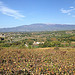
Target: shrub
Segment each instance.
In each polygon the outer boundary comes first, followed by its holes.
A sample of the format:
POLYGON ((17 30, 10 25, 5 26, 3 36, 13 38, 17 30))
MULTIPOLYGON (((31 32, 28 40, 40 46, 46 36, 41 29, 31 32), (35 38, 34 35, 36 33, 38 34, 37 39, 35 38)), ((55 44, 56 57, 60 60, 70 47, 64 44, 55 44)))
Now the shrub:
POLYGON ((55 47, 54 50, 59 50, 59 47, 55 47))
POLYGON ((9 47, 13 44, 7 43, 5 44, 3 44, 2 47, 9 47))

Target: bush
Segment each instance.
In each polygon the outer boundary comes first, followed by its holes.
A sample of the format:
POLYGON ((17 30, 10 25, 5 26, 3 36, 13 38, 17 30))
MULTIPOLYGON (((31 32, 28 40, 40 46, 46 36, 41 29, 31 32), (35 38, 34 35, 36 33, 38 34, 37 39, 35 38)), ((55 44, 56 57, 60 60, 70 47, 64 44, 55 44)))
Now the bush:
POLYGON ((1 38, 1 40, 4 40, 4 38, 1 38))
POLYGON ((27 47, 30 49, 33 47, 30 45, 27 47))
POLYGON ((22 43, 19 41, 15 42, 14 41, 13 45, 16 45, 14 46, 19 45, 22 43))
POLYGON ((3 44, 2 47, 9 47, 13 44, 7 43, 5 44, 3 44))
POLYGON ((55 47, 54 50, 59 50, 59 47, 55 47))
POLYGON ((56 46, 60 47, 61 45, 62 44, 58 41, 54 41, 50 42, 51 41, 46 41, 43 45, 43 47, 58 47, 56 46))

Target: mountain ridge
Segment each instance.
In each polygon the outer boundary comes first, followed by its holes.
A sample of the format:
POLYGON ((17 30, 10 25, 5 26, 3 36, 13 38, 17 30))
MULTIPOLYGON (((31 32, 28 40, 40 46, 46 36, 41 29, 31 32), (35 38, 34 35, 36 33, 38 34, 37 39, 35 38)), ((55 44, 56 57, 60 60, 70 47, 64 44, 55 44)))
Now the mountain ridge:
POLYGON ((68 30, 75 30, 75 25, 63 24, 51 24, 39 23, 35 23, 37 24, 24 25, 15 27, 5 28, 0 28, 0 32, 25 32, 38 31, 55 31, 68 30))

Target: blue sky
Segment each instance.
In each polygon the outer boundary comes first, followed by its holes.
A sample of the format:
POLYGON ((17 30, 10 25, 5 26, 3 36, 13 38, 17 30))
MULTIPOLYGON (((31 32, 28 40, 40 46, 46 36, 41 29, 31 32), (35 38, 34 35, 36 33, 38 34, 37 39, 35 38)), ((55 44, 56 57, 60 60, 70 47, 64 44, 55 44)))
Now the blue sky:
POLYGON ((0 0, 0 28, 13 27, 24 25, 27 25, 35 23, 52 23, 56 24, 54 23, 59 24, 75 24, 75 0, 0 0))

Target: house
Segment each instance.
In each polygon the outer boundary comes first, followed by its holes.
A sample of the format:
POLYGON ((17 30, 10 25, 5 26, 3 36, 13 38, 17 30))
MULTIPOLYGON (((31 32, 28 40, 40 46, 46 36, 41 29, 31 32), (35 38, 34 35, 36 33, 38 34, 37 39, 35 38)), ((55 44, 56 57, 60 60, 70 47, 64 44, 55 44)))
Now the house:
POLYGON ((33 45, 45 44, 43 43, 45 42, 36 42, 34 41, 33 45))
POLYGON ((0 38, 5 38, 5 34, 0 34, 0 38))
POLYGON ((5 36, 5 34, 0 34, 0 40, 4 40, 5 36))
POLYGON ((29 47, 27 46, 29 45, 25 44, 26 47, 29 47))

